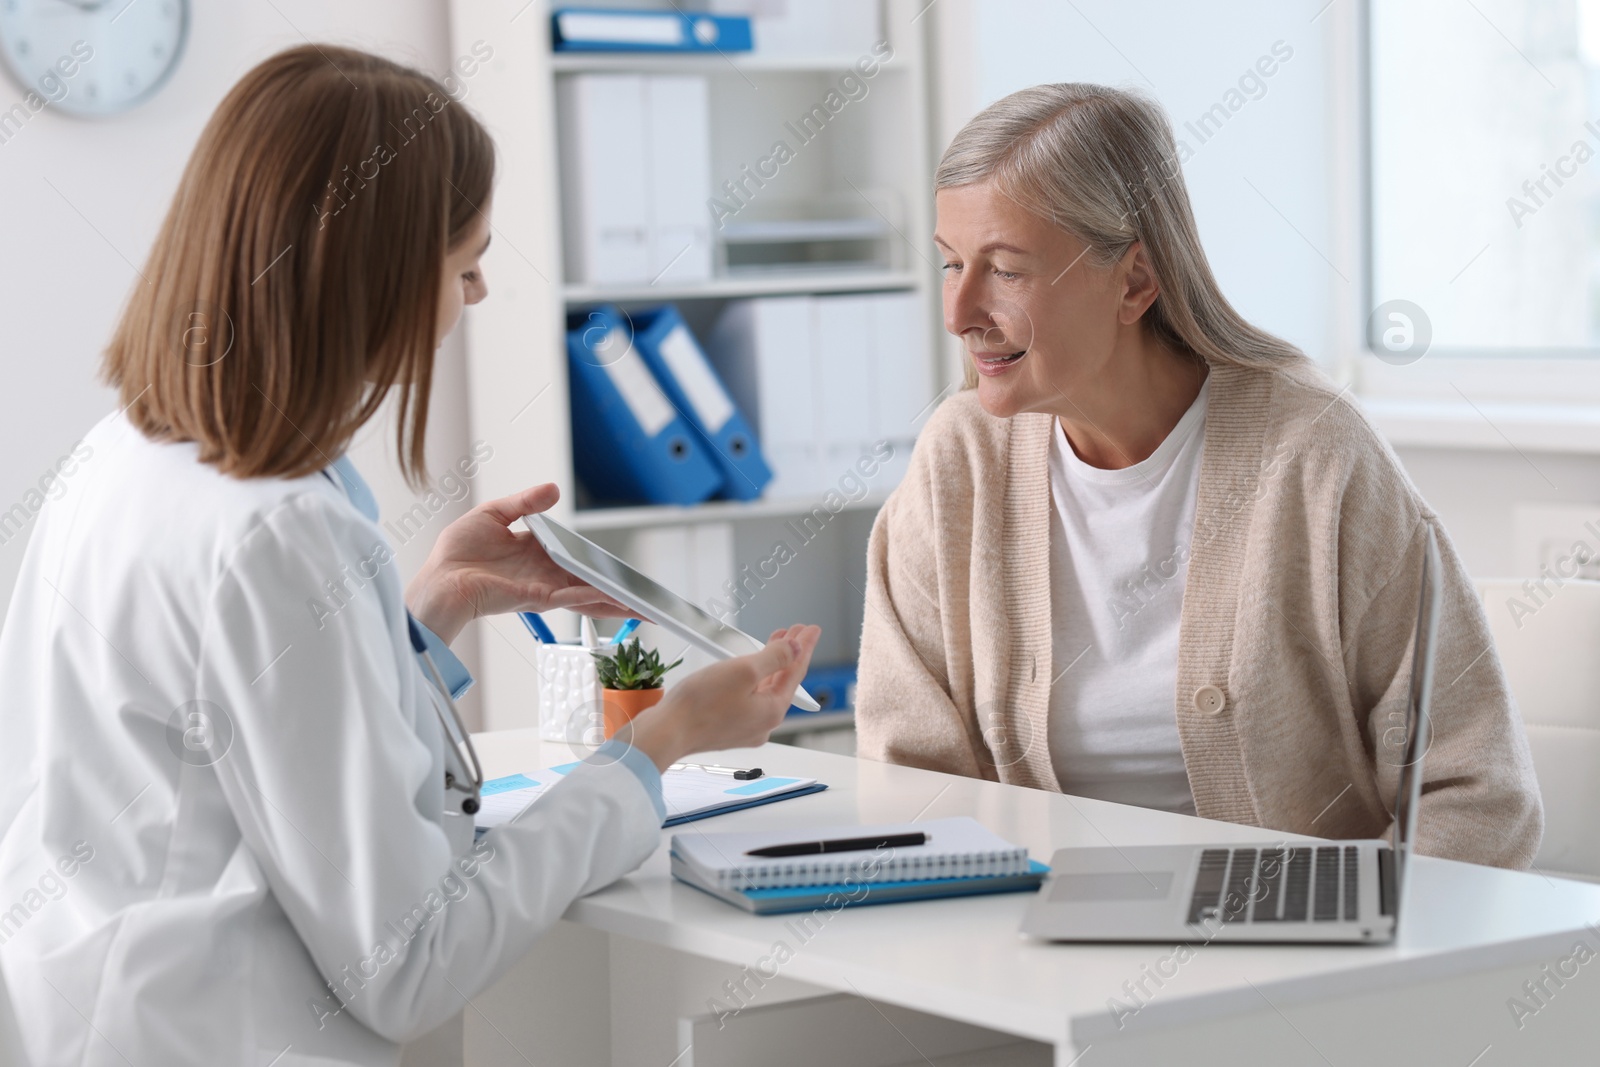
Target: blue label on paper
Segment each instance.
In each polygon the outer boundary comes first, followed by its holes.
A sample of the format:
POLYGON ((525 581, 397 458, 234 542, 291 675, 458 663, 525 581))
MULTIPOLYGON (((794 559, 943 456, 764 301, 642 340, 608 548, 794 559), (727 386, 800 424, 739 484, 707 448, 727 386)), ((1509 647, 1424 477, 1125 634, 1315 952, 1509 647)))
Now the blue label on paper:
POLYGON ((484 782, 481 788, 481 795, 488 796, 509 791, 537 787, 540 783, 520 773, 491 780, 484 782))
POLYGON ((552 772, 557 774, 566 775, 574 769, 582 765, 582 761, 575 761, 550 768, 552 772))
POLYGON ((769 791, 773 789, 793 784, 801 779, 793 778, 764 778, 725 790, 726 794, 739 795, 753 795, 769 791))

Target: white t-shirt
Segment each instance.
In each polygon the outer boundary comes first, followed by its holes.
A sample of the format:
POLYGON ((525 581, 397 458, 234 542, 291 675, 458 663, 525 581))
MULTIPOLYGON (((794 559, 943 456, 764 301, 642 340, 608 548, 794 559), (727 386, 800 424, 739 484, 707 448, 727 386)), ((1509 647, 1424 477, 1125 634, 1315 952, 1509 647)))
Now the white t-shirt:
POLYGON ((1109 470, 1089 466, 1074 453, 1058 420, 1051 449, 1050 480, 1054 507, 1051 524, 1052 686, 1050 691, 1048 741, 1053 768, 1065 793, 1190 814, 1196 811, 1181 752, 1175 709, 1179 627, 1203 447, 1207 382, 1172 431, 1151 456, 1130 468, 1109 470))

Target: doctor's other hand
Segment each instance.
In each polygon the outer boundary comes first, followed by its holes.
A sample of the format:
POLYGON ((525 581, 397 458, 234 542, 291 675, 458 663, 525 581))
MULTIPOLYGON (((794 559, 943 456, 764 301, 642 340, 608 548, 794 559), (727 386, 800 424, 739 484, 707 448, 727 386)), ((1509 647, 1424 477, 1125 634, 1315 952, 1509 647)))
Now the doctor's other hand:
POLYGON ((546 511, 560 498, 557 486, 547 483, 479 505, 446 527, 406 592, 406 603, 414 616, 448 644, 470 620, 478 616, 517 611, 542 612, 556 607, 601 617, 625 617, 634 613, 556 565, 529 531, 511 528, 523 515, 546 511))
POLYGON ((780 724, 807 669, 821 632, 820 626, 798 625, 774 632, 764 648, 752 654, 712 664, 684 678, 655 706, 633 720, 632 745, 649 756, 661 771, 691 753, 763 745, 774 728, 780 724))

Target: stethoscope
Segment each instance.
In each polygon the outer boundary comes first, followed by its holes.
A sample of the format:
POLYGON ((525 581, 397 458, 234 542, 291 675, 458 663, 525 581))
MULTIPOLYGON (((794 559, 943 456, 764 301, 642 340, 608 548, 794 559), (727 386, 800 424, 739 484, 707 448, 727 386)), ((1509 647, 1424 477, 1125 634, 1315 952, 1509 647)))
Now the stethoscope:
MULTIPOLYGON (((431 676, 433 686, 443 698, 450 717, 447 721, 437 699, 429 698, 460 774, 446 766, 444 779, 446 791, 458 791, 465 795, 460 805, 460 812, 469 816, 476 814, 480 810, 481 788, 484 780, 475 748, 466 730, 453 697, 428 651, 417 622, 407 610, 407 625, 410 643, 431 676), (461 745, 466 747, 467 759, 462 759, 461 745)), ((352 490, 344 474, 338 473, 336 464, 321 473, 355 504, 352 490)), ((364 512, 370 518, 376 518, 376 504, 368 500, 371 512, 364 512)))
POLYGON ((448 721, 437 700, 430 696, 430 702, 460 771, 459 775, 447 765, 444 776, 446 791, 458 791, 465 795, 460 804, 460 811, 468 816, 475 815, 480 807, 481 788, 484 780, 476 750, 460 716, 456 703, 429 652, 416 622, 407 611, 407 625, 411 644, 431 676, 433 684, 449 713, 448 721), (466 749, 466 758, 462 758, 461 745, 466 749))

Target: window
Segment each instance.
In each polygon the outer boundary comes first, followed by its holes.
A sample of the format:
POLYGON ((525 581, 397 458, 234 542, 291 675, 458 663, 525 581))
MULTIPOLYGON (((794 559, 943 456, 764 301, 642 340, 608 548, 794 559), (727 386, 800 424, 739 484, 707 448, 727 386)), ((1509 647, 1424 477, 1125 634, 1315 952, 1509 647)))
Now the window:
POLYGON ((1371 317, 1367 342, 1381 358, 1412 331, 1428 330, 1432 354, 1535 357, 1600 355, 1600 0, 1377 0, 1368 7, 1370 94, 1371 317))

